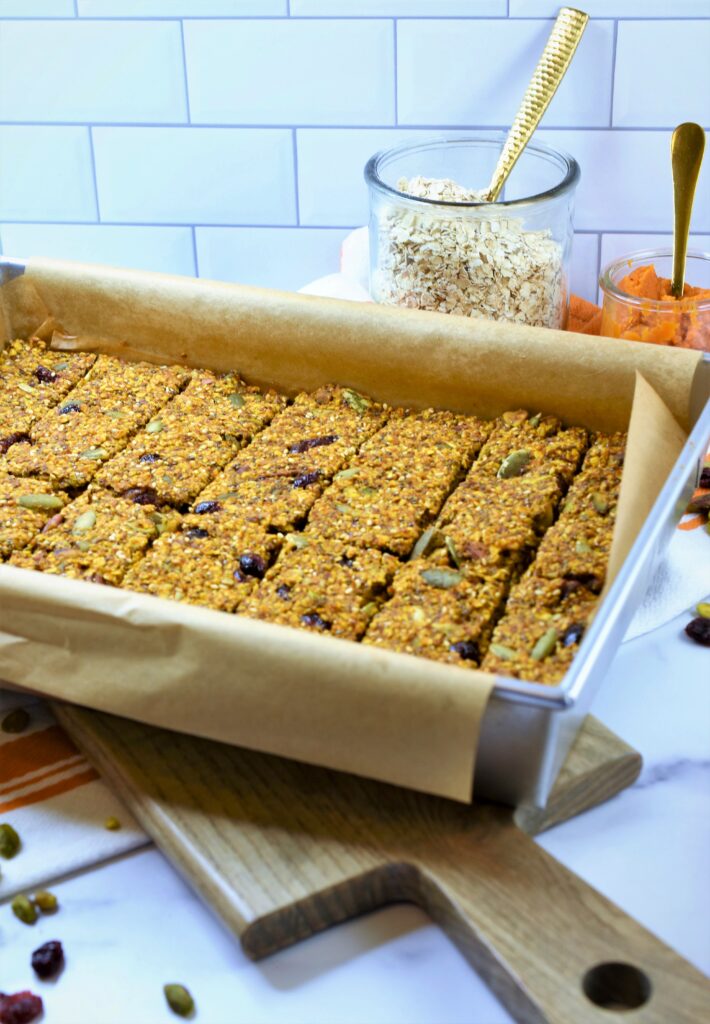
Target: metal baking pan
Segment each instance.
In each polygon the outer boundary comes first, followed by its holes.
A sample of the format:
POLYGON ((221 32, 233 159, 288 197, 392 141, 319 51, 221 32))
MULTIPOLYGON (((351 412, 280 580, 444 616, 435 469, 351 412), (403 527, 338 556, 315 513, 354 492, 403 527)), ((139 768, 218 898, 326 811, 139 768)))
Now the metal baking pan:
MULTIPOLYGON (((475 794, 513 805, 529 804, 543 806, 582 720, 589 709, 608 668, 698 480, 702 460, 710 442, 710 356, 705 356, 698 366, 693 383, 690 420, 691 433, 632 548, 584 638, 579 652, 562 684, 552 687, 498 676, 483 719, 475 767, 475 794)), ((0 286, 25 272, 25 264, 21 261, 0 258, 0 286)))

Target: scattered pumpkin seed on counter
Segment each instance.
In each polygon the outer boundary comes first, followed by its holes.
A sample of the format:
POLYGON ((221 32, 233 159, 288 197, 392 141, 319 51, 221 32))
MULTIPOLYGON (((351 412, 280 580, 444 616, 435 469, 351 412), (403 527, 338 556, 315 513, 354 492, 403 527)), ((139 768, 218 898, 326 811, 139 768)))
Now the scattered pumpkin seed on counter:
POLYGON ((194 999, 189 991, 185 986, 175 983, 165 984, 163 989, 167 1003, 172 1011, 177 1015, 183 1017, 187 1017, 194 1011, 195 1007, 194 999))
POLYGON ((23 708, 17 708, 5 715, 0 724, 0 730, 5 733, 10 734, 19 734, 24 732, 30 723, 30 714, 23 708))
POLYGON ((19 851, 22 845, 19 835, 10 823, 0 823, 0 856, 6 859, 12 859, 19 851))

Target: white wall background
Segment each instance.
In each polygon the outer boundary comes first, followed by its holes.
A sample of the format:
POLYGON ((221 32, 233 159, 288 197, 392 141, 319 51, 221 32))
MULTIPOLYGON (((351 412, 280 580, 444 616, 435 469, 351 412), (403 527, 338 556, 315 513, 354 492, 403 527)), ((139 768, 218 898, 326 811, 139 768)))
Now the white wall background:
MULTIPOLYGON (((373 151, 415 133, 450 128, 507 128, 560 5, 550 0, 0 0, 0 236, 5 254, 59 256, 290 288, 336 269, 340 242, 350 228, 365 222, 367 203, 361 168, 373 151)), ((544 120, 540 138, 577 156, 584 172, 577 201, 573 288, 593 298, 599 264, 626 250, 663 241, 672 227, 669 132, 681 120, 695 120, 710 128, 710 0, 581 0, 592 18, 572 67, 544 120)), ((700 181, 693 225, 697 245, 710 250, 710 157, 700 181)))

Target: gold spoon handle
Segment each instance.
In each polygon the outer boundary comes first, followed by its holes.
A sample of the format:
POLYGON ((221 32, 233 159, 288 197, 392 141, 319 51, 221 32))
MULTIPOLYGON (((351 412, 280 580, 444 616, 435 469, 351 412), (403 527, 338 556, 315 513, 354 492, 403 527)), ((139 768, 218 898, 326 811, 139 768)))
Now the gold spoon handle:
POLYGON ((695 191, 705 146, 705 133, 697 123, 686 122, 681 124, 674 130, 671 141, 671 154, 674 195, 674 229, 673 262, 671 290, 674 297, 681 298, 684 290, 685 270, 690 222, 695 191))
POLYGON ((562 7, 559 13, 514 121, 510 129, 487 191, 488 202, 495 201, 514 166, 531 137, 547 108, 570 64, 589 19, 587 14, 577 9, 562 7))

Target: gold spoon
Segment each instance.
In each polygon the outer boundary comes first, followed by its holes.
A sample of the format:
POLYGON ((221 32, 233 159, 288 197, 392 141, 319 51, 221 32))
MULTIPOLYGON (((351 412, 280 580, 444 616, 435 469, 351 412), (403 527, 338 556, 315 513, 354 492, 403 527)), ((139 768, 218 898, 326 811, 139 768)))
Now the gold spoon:
POLYGON ((494 202, 545 112, 570 64, 589 19, 587 13, 564 6, 560 11, 507 137, 485 196, 485 201, 494 202))
POLYGON ((684 289, 686 258, 693 200, 703 156, 705 144, 705 133, 697 123, 685 122, 676 127, 671 138, 671 154, 674 195, 674 226, 673 261, 671 291, 674 298, 682 298, 684 289))

